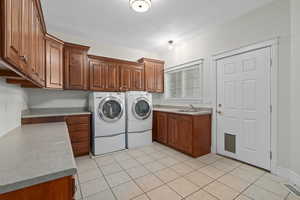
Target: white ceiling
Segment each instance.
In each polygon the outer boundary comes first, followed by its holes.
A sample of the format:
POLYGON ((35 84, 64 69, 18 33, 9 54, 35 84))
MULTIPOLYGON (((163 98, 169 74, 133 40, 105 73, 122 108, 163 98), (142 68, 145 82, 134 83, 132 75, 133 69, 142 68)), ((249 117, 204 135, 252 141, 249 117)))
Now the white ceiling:
POLYGON ((53 33, 57 32, 97 41, 101 43, 140 49, 150 50, 167 45, 167 40, 179 40, 191 34, 191 33, 200 31, 211 25, 224 23, 229 20, 236 18, 248 12, 264 5, 273 0, 152 0, 152 7, 150 11, 146 13, 136 13, 129 8, 128 0, 41 0, 45 17, 48 32, 53 33))

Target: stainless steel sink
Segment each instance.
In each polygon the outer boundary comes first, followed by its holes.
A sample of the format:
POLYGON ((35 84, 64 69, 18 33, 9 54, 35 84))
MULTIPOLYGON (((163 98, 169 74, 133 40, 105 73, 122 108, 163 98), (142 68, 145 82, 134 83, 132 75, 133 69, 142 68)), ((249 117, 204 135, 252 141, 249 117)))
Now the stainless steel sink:
POLYGON ((178 112, 199 112, 199 110, 191 109, 182 109, 178 110, 178 112))

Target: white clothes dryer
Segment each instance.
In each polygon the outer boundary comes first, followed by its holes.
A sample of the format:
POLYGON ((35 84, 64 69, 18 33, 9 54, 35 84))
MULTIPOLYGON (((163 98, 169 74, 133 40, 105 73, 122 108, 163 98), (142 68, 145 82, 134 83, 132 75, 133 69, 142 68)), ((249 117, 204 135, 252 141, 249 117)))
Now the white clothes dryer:
POLYGON ((92 151, 94 155, 99 155, 116 151, 122 150, 126 148, 126 122, 125 99, 125 93, 107 92, 95 92, 90 94, 89 103, 89 108, 93 115, 92 118, 92 151))
POLYGON ((152 144, 152 121, 153 115, 152 98, 152 94, 145 92, 141 92, 133 91, 126 93, 127 116, 127 144, 128 148, 133 148, 152 144))

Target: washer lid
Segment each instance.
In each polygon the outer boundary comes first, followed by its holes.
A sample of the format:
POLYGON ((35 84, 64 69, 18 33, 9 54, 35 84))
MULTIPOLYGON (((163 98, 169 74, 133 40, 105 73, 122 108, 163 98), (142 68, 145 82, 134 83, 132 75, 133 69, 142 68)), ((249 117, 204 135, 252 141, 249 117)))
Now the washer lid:
POLYGON ((137 119, 142 120, 148 119, 152 112, 152 106, 150 102, 145 98, 143 97, 139 97, 141 98, 137 98, 135 102, 133 103, 132 108, 133 115, 134 115, 137 119))
POLYGON ((123 115, 124 110, 123 105, 120 99, 116 97, 110 96, 112 97, 107 97, 103 99, 100 103, 98 108, 98 112, 99 118, 107 122, 115 122, 119 120, 123 115))

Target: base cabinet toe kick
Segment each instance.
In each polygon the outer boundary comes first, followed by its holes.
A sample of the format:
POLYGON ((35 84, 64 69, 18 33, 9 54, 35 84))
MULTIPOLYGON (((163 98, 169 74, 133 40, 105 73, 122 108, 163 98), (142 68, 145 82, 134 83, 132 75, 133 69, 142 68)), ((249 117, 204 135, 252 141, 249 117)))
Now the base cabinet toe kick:
POLYGON ((159 111, 154 111, 153 126, 153 140, 166 145, 175 149, 181 152, 185 153, 194 157, 198 157, 207 154, 211 152, 211 114, 199 115, 195 115, 177 114, 159 111))

